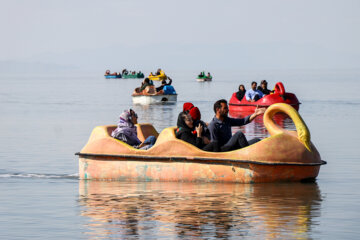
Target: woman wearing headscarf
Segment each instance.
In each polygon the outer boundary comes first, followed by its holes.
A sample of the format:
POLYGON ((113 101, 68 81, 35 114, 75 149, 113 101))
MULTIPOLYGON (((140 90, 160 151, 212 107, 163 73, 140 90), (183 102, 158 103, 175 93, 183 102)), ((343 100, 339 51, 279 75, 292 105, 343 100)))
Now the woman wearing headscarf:
POLYGON ((155 144, 156 140, 155 136, 150 136, 143 142, 140 141, 137 136, 137 127, 134 125, 138 123, 137 122, 138 117, 136 113, 131 109, 129 110, 125 110, 119 117, 119 122, 117 127, 111 134, 111 136, 128 144, 133 147, 145 150, 150 148, 155 144))
POLYGON ((241 101, 245 95, 246 91, 246 90, 243 84, 239 85, 239 90, 240 91, 236 92, 236 96, 239 101, 241 101))

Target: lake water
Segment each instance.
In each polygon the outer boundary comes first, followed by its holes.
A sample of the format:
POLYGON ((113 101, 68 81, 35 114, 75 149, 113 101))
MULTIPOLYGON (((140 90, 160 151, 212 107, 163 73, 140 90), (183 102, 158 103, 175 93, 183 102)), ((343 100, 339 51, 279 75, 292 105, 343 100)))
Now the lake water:
MULTIPOLYGON (((130 93, 142 81, 131 79, 106 79, 101 75, 84 74, 56 76, 44 75, 0 75, 0 82, 0 161, 0 239, 215 239, 238 239, 242 237, 252 239, 358 239, 360 219, 360 129, 359 125, 360 115, 360 71, 278 71, 247 72, 239 73, 213 72, 214 82, 195 82, 196 72, 168 72, 174 80, 173 84, 179 95, 177 104, 142 106, 132 106, 130 93), (191 101, 200 108, 204 121, 210 121, 213 116, 212 103, 221 98, 228 99, 242 82, 248 89, 251 81, 259 81, 267 78, 270 88, 278 81, 282 81, 287 91, 295 93, 302 104, 299 112, 310 129, 312 141, 316 146, 322 157, 328 164, 321 167, 316 183, 222 184, 196 183, 146 183, 82 181, 78 180, 78 161, 74 153, 80 151, 86 142, 93 128, 98 125, 116 124, 119 114, 125 109, 132 107, 139 114, 139 122, 151 122, 158 131, 174 125, 184 102, 191 101)), ((268 136, 260 119, 242 128, 248 138, 268 136)), ((284 121, 285 128, 294 128, 291 121, 284 121)))

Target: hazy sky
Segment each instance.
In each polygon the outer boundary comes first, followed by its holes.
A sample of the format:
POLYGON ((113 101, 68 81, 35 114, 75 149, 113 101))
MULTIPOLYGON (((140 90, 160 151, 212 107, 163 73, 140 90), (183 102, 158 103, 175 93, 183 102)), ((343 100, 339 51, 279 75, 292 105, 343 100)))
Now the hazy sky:
POLYGON ((100 69, 123 66, 144 68, 163 66, 185 68, 207 67, 230 68, 244 67, 255 68, 360 68, 360 1, 302 0, 251 0, 247 1, 235 0, 214 1, 130 0, 18 0, 0 0, 0 27, 2 34, 0 41, 0 63, 32 63, 57 64, 83 68, 100 69))

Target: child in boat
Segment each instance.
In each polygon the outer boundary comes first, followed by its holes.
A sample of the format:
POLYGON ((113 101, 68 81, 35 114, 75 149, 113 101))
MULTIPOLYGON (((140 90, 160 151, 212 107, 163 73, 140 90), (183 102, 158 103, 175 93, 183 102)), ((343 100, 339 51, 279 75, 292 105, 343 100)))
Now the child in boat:
POLYGON ((150 136, 143 142, 140 141, 137 136, 137 127, 134 125, 138 123, 137 122, 138 117, 136 113, 131 109, 130 110, 126 110, 121 114, 119 118, 119 122, 117 127, 111 134, 111 136, 128 144, 136 148, 146 150, 150 148, 154 145, 156 141, 156 137, 154 136, 150 136))
POLYGON ((206 144, 203 139, 203 127, 200 123, 196 126, 194 126, 192 118, 190 114, 183 112, 181 112, 178 117, 176 135, 177 138, 189 143, 205 151, 212 151, 214 152, 218 150, 217 145, 215 142, 206 144))

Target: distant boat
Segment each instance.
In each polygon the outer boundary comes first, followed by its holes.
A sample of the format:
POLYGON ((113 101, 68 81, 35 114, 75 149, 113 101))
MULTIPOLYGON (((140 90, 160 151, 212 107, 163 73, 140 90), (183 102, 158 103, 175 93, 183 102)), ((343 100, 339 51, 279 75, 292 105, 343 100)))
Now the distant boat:
POLYGON ((104 75, 106 79, 118 78, 122 78, 122 75, 120 74, 118 75, 104 75))
POLYGON ((115 72, 111 73, 112 72, 108 69, 107 71, 106 69, 105 75, 104 73, 105 78, 109 79, 112 78, 121 78, 122 76, 119 71, 119 73, 115 72))
POLYGON ((144 74, 141 72, 134 74, 124 74, 123 73, 122 78, 126 79, 129 78, 144 78, 144 74))
POLYGON ((167 77, 164 71, 162 70, 161 70, 159 75, 154 75, 150 74, 148 77, 149 79, 155 81, 159 81, 166 80, 167 78, 167 77))
POLYGON ((231 98, 229 102, 229 110, 230 112, 235 111, 253 111, 257 106, 260 107, 268 107, 273 104, 278 103, 285 103, 290 105, 296 109, 297 111, 299 108, 300 103, 298 100, 295 94, 286 92, 283 83, 279 82, 275 84, 275 89, 274 93, 265 96, 255 102, 251 102, 247 101, 245 95, 240 101, 236 96, 236 92, 232 94, 231 98))
POLYGON ((201 82, 208 81, 212 81, 212 77, 209 72, 208 75, 204 75, 206 74, 204 72, 200 72, 202 73, 198 75, 197 80, 197 81, 201 82))
POLYGON ((171 86, 164 86, 164 89, 159 92, 156 91, 155 86, 149 86, 147 87, 141 92, 140 93, 135 90, 133 94, 132 95, 132 99, 134 104, 139 104, 144 105, 160 103, 165 102, 176 102, 177 100, 177 93, 176 93, 174 88, 170 85, 171 86))

